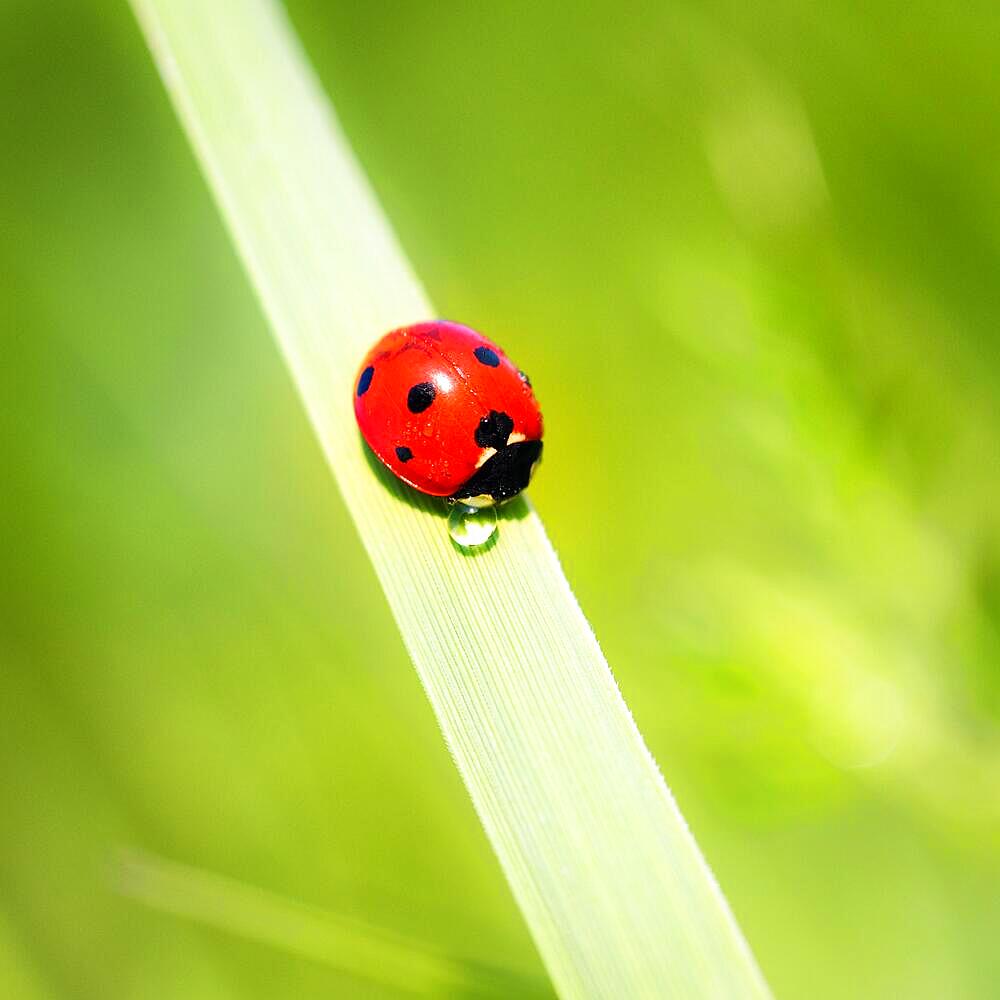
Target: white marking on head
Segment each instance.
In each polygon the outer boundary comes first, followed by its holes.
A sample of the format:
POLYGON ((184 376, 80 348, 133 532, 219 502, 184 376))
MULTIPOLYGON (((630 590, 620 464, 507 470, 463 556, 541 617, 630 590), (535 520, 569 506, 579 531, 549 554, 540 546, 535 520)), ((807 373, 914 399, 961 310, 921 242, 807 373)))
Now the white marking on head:
POLYGON ((458 502, 477 509, 495 505, 495 500, 493 496, 488 494, 480 494, 472 497, 462 497, 458 499, 458 502))

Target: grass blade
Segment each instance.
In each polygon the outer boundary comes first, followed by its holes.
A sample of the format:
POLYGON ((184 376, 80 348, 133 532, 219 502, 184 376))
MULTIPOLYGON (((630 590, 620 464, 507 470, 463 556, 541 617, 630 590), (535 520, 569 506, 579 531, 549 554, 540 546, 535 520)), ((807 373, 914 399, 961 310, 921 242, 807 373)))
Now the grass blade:
POLYGON ((254 283, 470 794, 559 993, 564 997, 764 997, 769 994, 735 922, 638 732, 534 511, 523 500, 503 519, 501 543, 473 557, 462 557, 449 545, 439 505, 416 497, 369 465, 354 423, 350 392, 357 364, 371 341, 391 327, 435 315, 402 254, 279 7, 267 0, 207 4, 201 0, 133 0, 151 49, 254 283))
POLYGON ((194 921, 332 967, 355 977, 384 985, 403 993, 432 997, 457 996, 498 1000, 506 996, 545 996, 535 985, 503 972, 444 956, 424 945, 378 928, 314 908, 216 873, 171 861, 142 851, 131 849, 120 852, 113 869, 113 881, 121 894, 158 911, 194 921))

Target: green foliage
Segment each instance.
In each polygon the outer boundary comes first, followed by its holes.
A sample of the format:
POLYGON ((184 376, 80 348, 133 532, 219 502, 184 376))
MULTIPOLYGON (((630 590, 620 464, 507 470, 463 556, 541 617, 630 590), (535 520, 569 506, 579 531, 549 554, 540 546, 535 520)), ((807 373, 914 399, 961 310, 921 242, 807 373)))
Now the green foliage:
POLYGON ((767 991, 744 940, 631 719, 534 511, 522 497, 505 509, 501 543, 462 553, 444 539, 444 503, 417 496, 380 468, 365 450, 355 426, 352 403, 359 358, 386 329, 434 315, 373 200, 283 17, 273 0, 260 0, 233 8, 207 7, 198 0, 139 0, 134 4, 156 61, 250 273, 462 776, 558 992, 565 997, 651 996, 664 992, 721 997, 766 997, 767 991))
MULTIPOLYGON (((530 491, 631 706, 779 997, 991 997, 1000 978, 996 826, 1000 679, 1000 493, 997 386, 996 6, 795 4, 587 5, 567 21, 565 5, 345 5, 293 0, 290 13, 368 173, 441 313, 488 329, 530 372, 548 416, 546 463, 530 491)), ((354 532, 127 9, 60 1, 4 5, 0 38, 4 306, 3 626, 0 632, 0 996, 395 997, 387 988, 139 908, 107 891, 108 850, 127 842, 434 947, 437 952, 543 981, 545 975, 455 771, 354 532)))

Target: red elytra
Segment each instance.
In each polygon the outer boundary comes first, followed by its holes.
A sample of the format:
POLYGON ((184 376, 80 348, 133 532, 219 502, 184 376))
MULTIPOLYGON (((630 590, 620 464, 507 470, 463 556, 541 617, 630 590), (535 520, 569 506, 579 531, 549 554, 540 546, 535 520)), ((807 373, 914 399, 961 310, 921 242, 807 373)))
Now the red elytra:
POLYGON ((421 492, 481 507, 505 502, 524 490, 542 454, 542 417, 528 379, 495 344, 467 326, 445 321, 419 323, 390 331, 377 342, 362 362, 354 390, 355 413, 362 435, 377 457, 398 477, 421 492))

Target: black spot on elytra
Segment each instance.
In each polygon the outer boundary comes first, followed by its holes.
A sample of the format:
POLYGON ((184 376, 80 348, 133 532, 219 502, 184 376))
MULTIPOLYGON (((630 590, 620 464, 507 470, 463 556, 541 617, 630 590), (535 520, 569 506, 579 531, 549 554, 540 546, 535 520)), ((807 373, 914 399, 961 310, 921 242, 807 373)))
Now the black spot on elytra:
POLYGON ((432 383, 427 382, 414 385, 410 388, 407 398, 407 405, 409 410, 414 413, 419 413, 425 411, 433 402, 436 395, 436 391, 432 383))
POLYGON ((365 394, 370 387, 374 373, 374 366, 368 366, 363 371, 360 376, 357 386, 357 396, 359 397, 365 394))
POLYGON ((504 412, 491 410, 488 416, 481 419, 475 431, 474 437, 476 442, 480 447, 487 448, 491 447, 498 450, 506 446, 508 438, 514 428, 513 420, 504 412))
POLYGON ((523 382, 530 388, 532 387, 531 381, 527 374, 523 370, 519 370, 518 375, 523 382))
POLYGON ((485 365, 491 367, 498 367, 500 363, 500 359, 496 352, 486 346, 480 346, 475 349, 473 353, 480 362, 485 365))
POLYGON ((405 463, 412 459, 413 455, 412 451, 407 446, 399 446, 395 448, 396 457, 402 462, 405 463))

